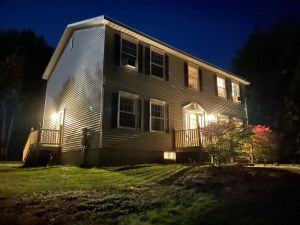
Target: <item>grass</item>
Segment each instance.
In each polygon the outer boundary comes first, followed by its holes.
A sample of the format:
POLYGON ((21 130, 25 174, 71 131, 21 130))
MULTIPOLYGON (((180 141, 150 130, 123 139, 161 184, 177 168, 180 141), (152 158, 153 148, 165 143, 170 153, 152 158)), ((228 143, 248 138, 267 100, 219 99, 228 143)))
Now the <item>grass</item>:
POLYGON ((166 225, 177 224, 293 224, 300 220, 300 215, 298 211, 300 207, 300 167, 296 165, 292 167, 288 166, 279 166, 275 168, 257 167, 232 167, 228 166, 220 168, 197 165, 187 165, 179 164, 161 165, 157 164, 133 166, 97 168, 86 169, 68 166, 60 166, 40 168, 20 168, 18 164, 12 163, 0 163, 0 224, 140 224, 161 224, 166 225))

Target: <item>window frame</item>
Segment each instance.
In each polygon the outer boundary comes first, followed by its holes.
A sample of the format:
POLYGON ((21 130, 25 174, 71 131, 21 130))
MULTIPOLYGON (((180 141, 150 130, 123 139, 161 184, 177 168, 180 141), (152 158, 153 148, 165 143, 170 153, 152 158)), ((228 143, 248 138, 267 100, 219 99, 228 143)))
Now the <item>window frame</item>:
POLYGON ((237 103, 241 103, 240 97, 241 97, 240 87, 238 83, 233 81, 231 82, 231 86, 232 92, 231 90, 232 94, 232 101, 237 103), (238 92, 235 92, 233 87, 234 87, 235 84, 238 89, 238 92), (237 93, 237 95, 235 98, 234 94, 237 93))
MULTIPOLYGON (((138 111, 138 101, 139 95, 123 91, 119 91, 118 96, 118 106, 117 123, 117 128, 128 129, 136 130, 138 126, 137 127, 138 111), (134 113, 135 123, 135 127, 132 127, 120 126, 120 114, 121 112, 120 107, 121 97, 133 100, 134 102, 134 113)), ((126 113, 130 113, 128 112, 123 112, 126 113)))
POLYGON ((236 128, 240 128, 240 127, 244 126, 244 122, 243 119, 238 118, 234 117, 232 118, 233 122, 233 123, 236 128), (238 126, 237 126, 237 122, 240 122, 242 124, 238 126))
POLYGON ((188 62, 188 67, 187 71, 188 69, 187 73, 188 71, 187 77, 188 75, 188 88, 194 90, 200 90, 200 86, 199 73, 199 66, 195 64, 188 62), (190 75, 189 71, 190 71, 189 69, 190 67, 195 69, 196 71, 196 72, 197 88, 191 87, 190 84, 190 75))
POLYGON ((222 125, 221 120, 226 120, 226 122, 224 123, 229 124, 230 120, 229 116, 227 115, 222 114, 218 114, 218 122, 220 125, 221 123, 222 125))
POLYGON ((226 79, 218 75, 216 77, 216 85, 218 97, 222 98, 223 99, 227 99, 227 94, 226 83, 226 79), (218 84, 218 79, 224 80, 223 81, 224 87, 220 87, 218 84), (224 96, 220 95, 219 88, 223 90, 224 90, 224 96))
POLYGON ((151 77, 155 77, 162 80, 165 80, 165 51, 162 50, 153 46, 150 46, 150 74, 151 77), (154 52, 158 54, 162 55, 163 65, 163 66, 152 62, 152 52, 154 52), (152 64, 154 64, 156 66, 162 67, 163 71, 162 74, 164 76, 160 77, 152 74, 152 64))
MULTIPOLYGON (((149 111, 149 131, 151 132, 166 133, 166 129, 167 125, 166 122, 167 124, 166 117, 167 119, 166 112, 166 101, 164 101, 156 99, 150 98, 149 104, 150 102, 149 111), (152 127, 152 105, 158 105, 163 107, 164 118, 162 119, 164 120, 163 125, 163 131, 159 130, 153 130, 152 127)), ((156 117, 155 118, 161 119, 161 116, 160 118, 156 117)))
POLYGON ((138 40, 130 36, 123 33, 121 33, 120 44, 120 63, 121 65, 126 67, 129 68, 136 70, 138 69, 138 40), (128 64, 123 64, 123 56, 122 58, 123 50, 123 40, 125 40, 132 43, 136 45, 136 56, 129 54, 131 53, 123 52, 126 54, 130 56, 135 57, 135 66, 132 66, 128 64))

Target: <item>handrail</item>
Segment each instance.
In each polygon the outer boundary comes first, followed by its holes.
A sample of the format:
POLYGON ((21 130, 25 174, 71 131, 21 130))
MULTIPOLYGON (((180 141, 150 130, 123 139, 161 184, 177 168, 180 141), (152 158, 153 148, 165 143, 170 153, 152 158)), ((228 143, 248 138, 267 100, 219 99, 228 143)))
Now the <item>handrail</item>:
POLYGON ((30 147, 34 145, 37 145, 38 143, 38 132, 37 130, 35 131, 31 131, 28 137, 25 145, 23 150, 22 161, 26 161, 25 160, 27 157, 30 151, 30 147))
POLYGON ((207 146, 210 142, 212 140, 216 137, 216 135, 212 130, 205 128, 197 128, 193 129, 179 130, 175 131, 175 148, 186 148, 191 147, 195 148, 195 147, 199 148, 207 146))

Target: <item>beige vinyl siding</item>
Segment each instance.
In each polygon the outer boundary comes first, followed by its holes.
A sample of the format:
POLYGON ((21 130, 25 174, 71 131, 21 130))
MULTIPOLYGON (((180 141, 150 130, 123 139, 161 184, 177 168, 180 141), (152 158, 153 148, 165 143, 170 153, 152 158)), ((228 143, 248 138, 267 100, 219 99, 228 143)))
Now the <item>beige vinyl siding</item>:
POLYGON ((68 45, 65 49, 48 81, 46 97, 43 127, 53 129, 53 125, 51 122, 51 114, 60 110, 65 109, 65 114, 62 145, 62 151, 72 151, 81 150, 81 143, 80 141, 82 128, 89 128, 91 135, 90 140, 91 148, 97 148, 101 147, 102 106, 103 92, 103 67, 105 27, 95 27, 87 29, 75 31, 68 45), (73 47, 69 46, 73 40, 73 47))
POLYGON ((141 99, 146 99, 153 98, 165 101, 169 107, 169 121, 171 129, 179 130, 183 129, 183 122, 182 107, 192 102, 199 103, 208 113, 216 113, 244 119, 246 118, 244 106, 216 96, 215 89, 214 73, 202 68, 202 73, 203 91, 193 90, 184 86, 184 67, 183 69, 184 60, 175 56, 169 54, 169 80, 167 81, 143 74, 124 66, 117 66, 113 64, 114 35, 117 31, 107 27, 106 37, 105 64, 104 108, 103 135, 103 147, 112 148, 124 147, 123 143, 131 143, 133 148, 139 148, 153 150, 169 150, 173 148, 172 143, 172 133, 168 134, 156 134, 147 132, 133 131, 111 128, 111 97, 112 93, 121 90, 139 95, 141 99), (141 140, 143 140, 143 145, 135 145, 141 140), (157 147, 152 143, 156 141, 158 142, 157 147), (128 139, 124 140, 125 136, 128 139))

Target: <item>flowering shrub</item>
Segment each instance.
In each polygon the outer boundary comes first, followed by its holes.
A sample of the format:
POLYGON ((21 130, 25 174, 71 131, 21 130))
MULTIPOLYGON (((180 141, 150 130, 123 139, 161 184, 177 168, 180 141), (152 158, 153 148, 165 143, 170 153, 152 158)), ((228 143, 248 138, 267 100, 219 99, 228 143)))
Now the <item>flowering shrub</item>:
POLYGON ((254 162, 273 163, 278 161, 280 156, 279 151, 279 136, 268 127, 262 125, 258 125, 254 127, 253 126, 252 133, 253 131, 252 140, 252 154, 254 162))

